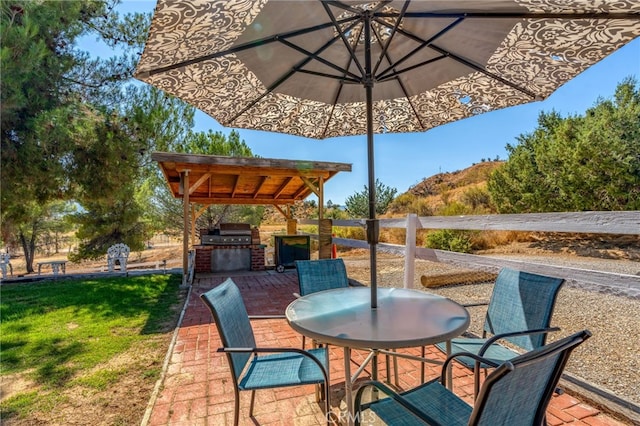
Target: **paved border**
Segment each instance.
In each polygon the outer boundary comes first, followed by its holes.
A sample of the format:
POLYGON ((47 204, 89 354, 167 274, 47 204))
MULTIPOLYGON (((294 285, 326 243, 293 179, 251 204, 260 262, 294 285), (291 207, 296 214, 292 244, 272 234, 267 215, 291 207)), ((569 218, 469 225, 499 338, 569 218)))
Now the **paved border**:
POLYGON ((155 385, 146 408, 145 413, 141 422, 141 426, 146 426, 148 423, 150 418, 156 401, 161 388, 164 382, 169 363, 171 358, 182 322, 189 304, 190 297, 193 287, 194 286, 189 286, 181 313, 173 332, 172 338, 164 359, 160 376, 155 385))

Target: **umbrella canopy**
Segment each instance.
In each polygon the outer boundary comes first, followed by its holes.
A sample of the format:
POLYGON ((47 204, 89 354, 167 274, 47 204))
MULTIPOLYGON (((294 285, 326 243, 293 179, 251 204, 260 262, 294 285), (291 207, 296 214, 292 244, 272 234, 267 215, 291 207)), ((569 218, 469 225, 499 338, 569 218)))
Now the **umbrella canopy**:
POLYGON ((385 1, 183 0, 158 0, 150 32, 135 77, 183 99, 211 116, 224 126, 246 128, 318 138, 367 134, 369 178, 369 216, 367 237, 371 246, 372 307, 376 307, 376 263, 377 223, 375 213, 374 133, 422 131, 473 115, 546 98, 558 87, 640 34, 640 0, 449 0, 385 1))

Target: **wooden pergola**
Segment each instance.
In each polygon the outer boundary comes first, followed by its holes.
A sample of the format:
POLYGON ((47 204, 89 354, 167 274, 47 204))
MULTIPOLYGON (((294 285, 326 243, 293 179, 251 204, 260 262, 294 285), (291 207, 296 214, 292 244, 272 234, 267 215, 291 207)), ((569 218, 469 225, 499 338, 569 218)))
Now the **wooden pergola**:
POLYGON ((286 217, 288 233, 294 233, 295 225, 290 213, 290 206, 312 194, 318 196, 319 220, 323 220, 324 192, 324 183, 339 172, 351 172, 352 164, 328 162, 204 155, 159 152, 155 152, 151 154, 152 160, 157 161, 174 197, 183 199, 184 212, 183 271, 187 276, 189 241, 189 234, 191 230, 191 240, 195 241, 195 221, 211 204, 249 205, 272 205, 286 217), (294 229, 289 228, 293 222, 294 229))

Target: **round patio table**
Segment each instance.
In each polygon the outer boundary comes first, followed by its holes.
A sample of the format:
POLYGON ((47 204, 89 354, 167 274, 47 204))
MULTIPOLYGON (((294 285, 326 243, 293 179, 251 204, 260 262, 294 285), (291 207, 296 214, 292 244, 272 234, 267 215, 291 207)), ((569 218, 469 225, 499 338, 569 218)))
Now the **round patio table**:
POLYGON ((366 363, 382 349, 394 349, 424 346, 450 340, 464 332, 469 325, 469 314, 463 306, 445 297, 413 289, 378 288, 378 306, 374 310, 370 304, 370 289, 366 287, 331 289, 330 290, 313 293, 294 300, 286 309, 286 317, 291 327, 298 332, 317 341, 344 348, 346 400, 350 424, 353 420, 352 385, 366 363), (352 379, 350 369, 350 351, 355 348, 374 350, 352 379))

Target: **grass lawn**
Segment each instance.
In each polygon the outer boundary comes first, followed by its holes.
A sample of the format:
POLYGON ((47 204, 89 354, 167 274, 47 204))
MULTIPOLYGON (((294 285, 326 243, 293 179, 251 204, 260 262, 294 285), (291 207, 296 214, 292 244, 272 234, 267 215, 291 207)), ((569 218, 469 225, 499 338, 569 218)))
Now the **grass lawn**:
POLYGON ((180 290, 181 275, 147 275, 132 277, 116 277, 81 280, 67 280, 2 286, 0 304, 0 351, 2 388, 1 416, 3 424, 139 424, 156 381, 184 300, 186 290, 180 290))

